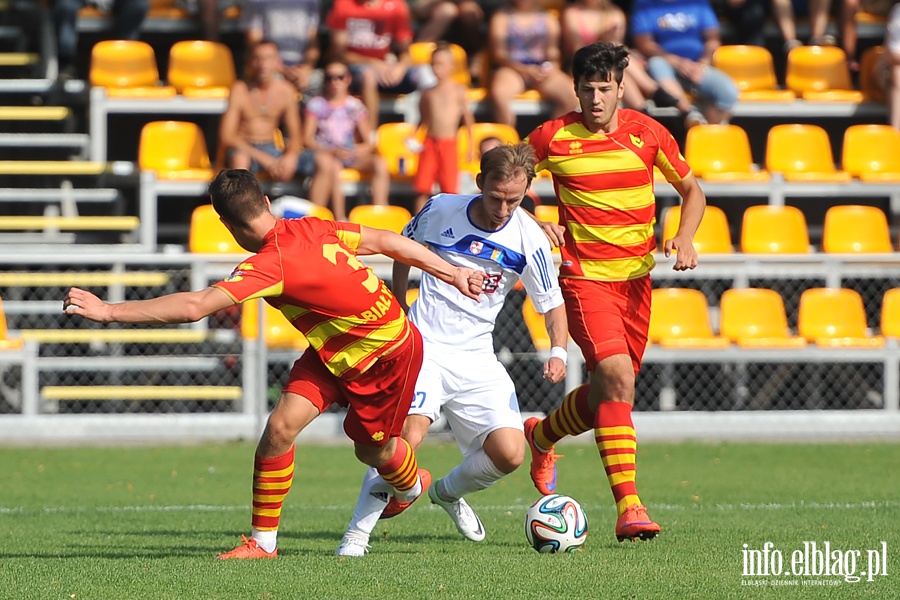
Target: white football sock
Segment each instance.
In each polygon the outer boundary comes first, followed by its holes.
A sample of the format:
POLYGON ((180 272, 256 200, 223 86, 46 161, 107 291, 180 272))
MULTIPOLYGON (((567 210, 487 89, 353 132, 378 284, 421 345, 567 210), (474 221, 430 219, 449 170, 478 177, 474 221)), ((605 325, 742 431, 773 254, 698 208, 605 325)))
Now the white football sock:
POLYGON ((438 491, 440 496, 444 499, 450 501, 456 500, 474 492, 488 488, 506 474, 497 468, 486 454, 482 448, 470 455, 460 464, 455 467, 444 477, 440 481, 441 485, 438 491))
POLYGON ((396 500, 403 503, 410 502, 417 498, 421 494, 423 490, 421 478, 417 476, 416 484, 408 490, 403 492, 395 489, 397 488, 392 488, 393 495, 396 500))
POLYGON ((270 530, 262 531, 252 527, 251 537, 256 540, 258 546, 267 552, 273 552, 277 546, 277 530, 270 530))
POLYGON ((394 489, 380 476, 375 468, 369 468, 365 473, 357 503, 346 532, 368 535, 372 532, 389 500, 394 489))

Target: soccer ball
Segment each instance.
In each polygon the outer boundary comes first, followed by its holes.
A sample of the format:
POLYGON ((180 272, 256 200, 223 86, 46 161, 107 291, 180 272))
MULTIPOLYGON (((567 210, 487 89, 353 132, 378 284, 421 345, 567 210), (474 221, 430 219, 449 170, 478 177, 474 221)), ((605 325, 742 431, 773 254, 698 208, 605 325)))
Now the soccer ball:
POLYGON ((587 518, 579 503, 569 496, 552 494, 541 498, 530 507, 525 517, 525 533, 529 544, 537 551, 543 553, 569 552, 581 547, 585 543, 587 535, 587 518))

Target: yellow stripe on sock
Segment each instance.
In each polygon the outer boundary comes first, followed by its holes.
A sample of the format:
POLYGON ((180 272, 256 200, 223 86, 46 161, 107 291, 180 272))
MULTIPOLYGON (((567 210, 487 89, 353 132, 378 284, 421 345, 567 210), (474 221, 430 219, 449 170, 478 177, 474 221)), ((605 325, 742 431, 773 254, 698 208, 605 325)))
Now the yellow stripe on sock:
POLYGON ((290 466, 283 469, 275 470, 264 470, 254 469, 254 477, 261 477, 268 478, 283 477, 288 476, 293 474, 294 469, 294 465, 292 463, 290 466))
POLYGON ((630 464, 635 464, 635 454, 613 454, 611 455, 603 456, 602 458, 605 466, 613 465, 630 464))
POLYGON ((629 470, 620 472, 608 474, 608 479, 611 487, 619 484, 627 482, 631 482, 635 480, 636 474, 635 470, 629 470))
POLYGON ((291 481, 271 483, 260 482, 256 481, 258 482, 254 482, 253 487, 256 490, 288 490, 291 486, 291 481))
POLYGON ((595 435, 599 436, 622 435, 636 436, 636 433, 633 427, 627 426, 616 426, 612 427, 601 427, 595 429, 595 435))
POLYGON ((617 510, 619 515, 623 514, 628 506, 635 504, 642 504, 642 503, 638 495, 626 495, 616 503, 617 510))
POLYGON ((289 492, 285 491, 285 493, 273 495, 253 494, 252 498, 253 502, 266 503, 283 502, 289 492))
POLYGON ((280 507, 276 509, 265 509, 253 508, 252 513, 254 515, 262 517, 279 517, 281 512, 281 508, 280 507))

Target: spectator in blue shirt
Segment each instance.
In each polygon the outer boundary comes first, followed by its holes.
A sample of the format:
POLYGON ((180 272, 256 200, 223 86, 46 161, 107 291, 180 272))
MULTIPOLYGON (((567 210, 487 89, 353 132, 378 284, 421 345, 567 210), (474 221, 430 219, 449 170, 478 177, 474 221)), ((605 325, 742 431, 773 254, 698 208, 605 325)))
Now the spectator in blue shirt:
POLYGON ((687 91, 697 99, 699 108, 690 111, 685 116, 686 127, 704 123, 725 123, 729 120, 738 96, 738 88, 728 75, 710 65, 713 52, 721 45, 718 20, 707 0, 636 0, 631 13, 632 35, 636 49, 648 59, 647 70, 660 86, 676 98, 685 98, 687 91))

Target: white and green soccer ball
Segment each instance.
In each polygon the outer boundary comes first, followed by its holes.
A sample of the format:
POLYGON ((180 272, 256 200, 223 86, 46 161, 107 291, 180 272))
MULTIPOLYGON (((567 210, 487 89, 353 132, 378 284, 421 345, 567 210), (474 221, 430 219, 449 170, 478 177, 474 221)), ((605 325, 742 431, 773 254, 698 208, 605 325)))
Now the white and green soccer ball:
POLYGON ((551 494, 542 497, 529 508, 525 518, 525 533, 529 544, 537 551, 543 553, 569 552, 580 548, 586 541, 588 529, 586 515, 577 501, 567 495, 551 494))

